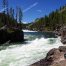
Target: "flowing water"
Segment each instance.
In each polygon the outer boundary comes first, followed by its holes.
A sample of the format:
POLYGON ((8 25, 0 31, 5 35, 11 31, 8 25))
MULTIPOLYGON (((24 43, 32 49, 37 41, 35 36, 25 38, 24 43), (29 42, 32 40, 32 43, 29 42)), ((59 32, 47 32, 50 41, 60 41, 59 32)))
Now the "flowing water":
POLYGON ((0 46, 1 51, 0 52, 0 66, 29 66, 29 65, 34 63, 44 58, 49 50, 53 48, 56 48, 62 45, 62 43, 60 41, 60 37, 56 38, 55 38, 54 34, 50 33, 43 32, 45 33, 37 32, 25 32, 24 34, 24 38, 27 40, 25 42, 12 45, 8 46, 6 43, 7 46, 0 46))

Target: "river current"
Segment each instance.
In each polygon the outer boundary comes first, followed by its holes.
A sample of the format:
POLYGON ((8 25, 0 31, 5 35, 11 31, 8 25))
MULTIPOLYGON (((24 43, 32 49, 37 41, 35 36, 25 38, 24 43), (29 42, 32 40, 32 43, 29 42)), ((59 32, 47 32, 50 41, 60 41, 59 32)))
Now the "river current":
POLYGON ((0 46, 0 50, 1 48, 0 53, 0 66, 28 66, 44 58, 45 58, 46 55, 49 50, 53 48, 59 48, 57 47, 62 46, 62 44, 60 40, 60 37, 55 37, 55 35, 53 33, 41 32, 24 31, 24 38, 26 39, 25 42, 21 43, 17 43, 9 45, 6 43, 5 47, 4 45, 2 46, 0 46))

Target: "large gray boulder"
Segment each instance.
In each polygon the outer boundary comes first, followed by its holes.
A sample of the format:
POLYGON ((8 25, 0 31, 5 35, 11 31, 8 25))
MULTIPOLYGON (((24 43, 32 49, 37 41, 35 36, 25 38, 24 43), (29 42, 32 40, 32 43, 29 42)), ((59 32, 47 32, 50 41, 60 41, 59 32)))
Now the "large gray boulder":
POLYGON ((65 59, 66 55, 65 57, 66 53, 66 46, 62 46, 56 49, 55 48, 50 50, 47 54, 47 56, 43 59, 29 66, 66 66, 66 57, 65 59))

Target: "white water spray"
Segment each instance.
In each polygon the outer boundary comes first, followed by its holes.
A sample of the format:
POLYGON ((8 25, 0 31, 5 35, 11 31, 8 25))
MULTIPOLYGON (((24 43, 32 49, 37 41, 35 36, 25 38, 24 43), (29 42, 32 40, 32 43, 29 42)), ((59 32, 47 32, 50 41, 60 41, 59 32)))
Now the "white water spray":
POLYGON ((43 39, 45 38, 38 39, 38 38, 34 40, 29 43, 30 44, 16 46, 13 47, 13 44, 11 47, 13 48, 8 48, 4 50, 1 50, 0 53, 0 66, 29 66, 29 65, 34 63, 40 60, 41 59, 43 59, 46 55, 46 54, 50 49, 60 47, 58 46, 62 46, 62 43, 60 42, 60 38, 53 38, 43 39))
POLYGON ((38 31, 27 30, 23 30, 23 32, 36 32, 38 31))

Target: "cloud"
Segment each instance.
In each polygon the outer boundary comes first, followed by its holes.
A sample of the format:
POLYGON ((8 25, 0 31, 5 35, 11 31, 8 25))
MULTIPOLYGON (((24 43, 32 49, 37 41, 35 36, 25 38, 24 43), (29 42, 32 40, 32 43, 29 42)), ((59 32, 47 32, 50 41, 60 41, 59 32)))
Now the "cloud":
POLYGON ((41 13, 43 11, 41 10, 37 10, 37 12, 41 13))
POLYGON ((23 11, 23 12, 27 12, 28 11, 34 7, 39 3, 37 2, 35 2, 35 3, 31 5, 24 10, 23 11))
POLYGON ((27 24, 29 22, 24 22, 22 23, 27 24))
POLYGON ((0 12, 2 12, 7 9, 5 8, 4 8, 0 10, 0 12))

